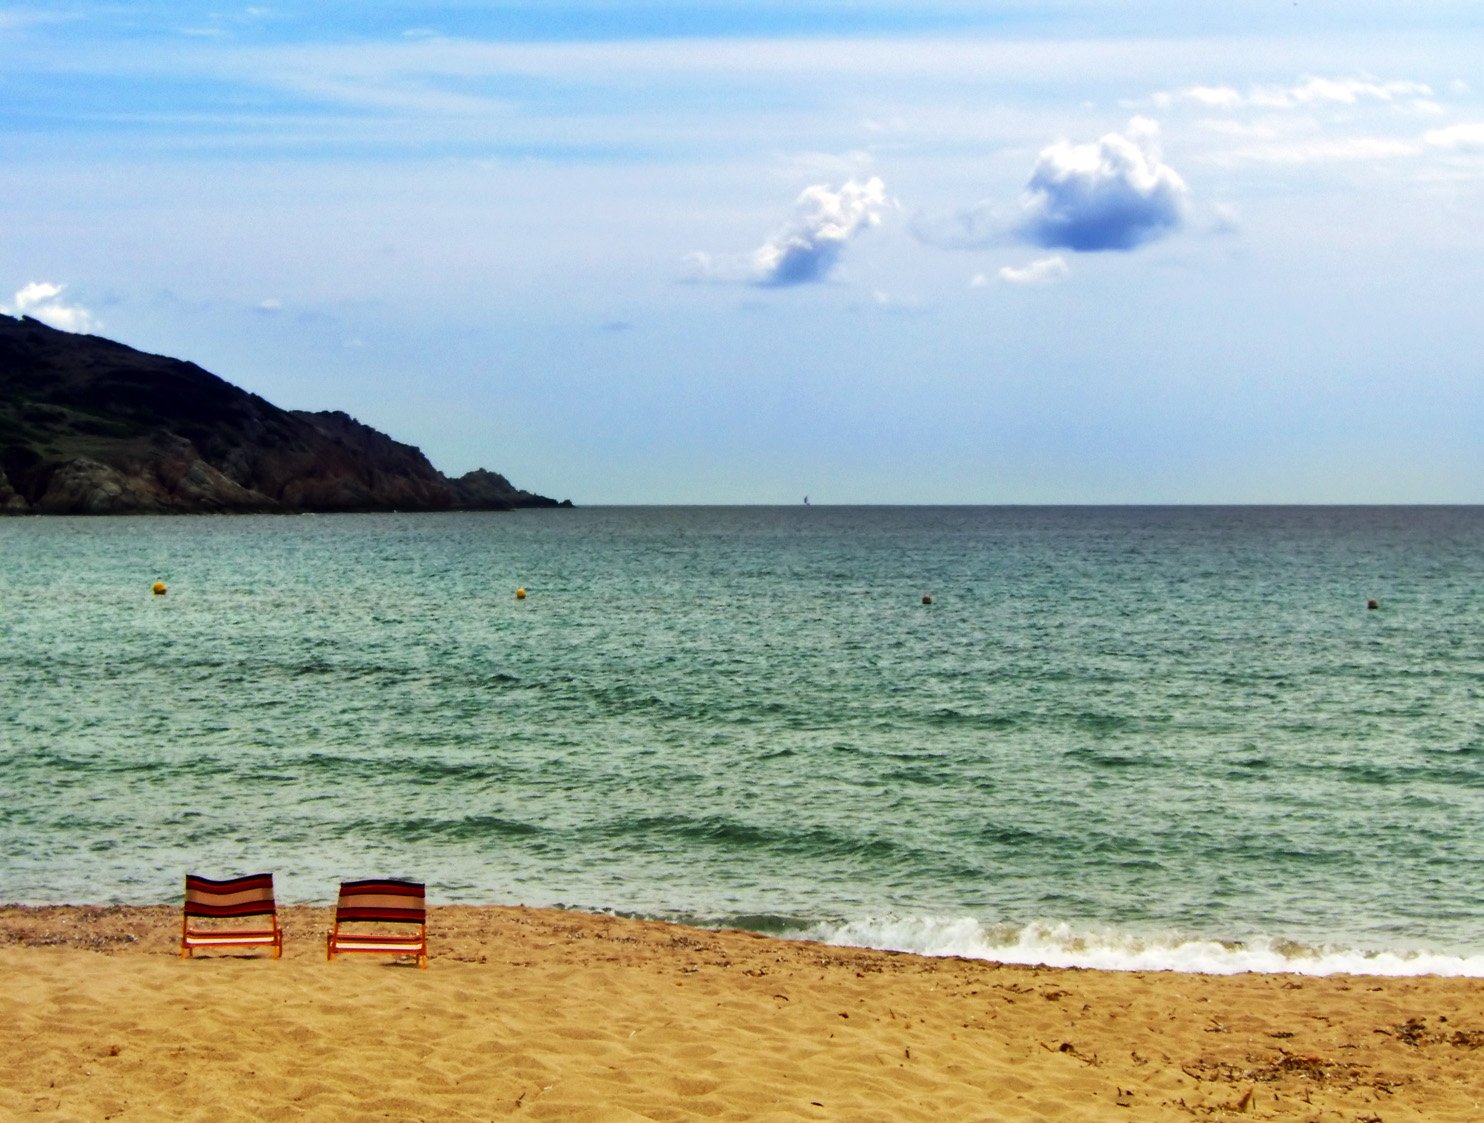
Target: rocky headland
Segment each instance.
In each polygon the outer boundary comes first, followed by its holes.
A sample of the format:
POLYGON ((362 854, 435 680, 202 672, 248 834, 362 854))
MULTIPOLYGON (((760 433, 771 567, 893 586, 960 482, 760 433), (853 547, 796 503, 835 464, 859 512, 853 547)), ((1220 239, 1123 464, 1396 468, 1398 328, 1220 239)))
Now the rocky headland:
POLYGON ((435 469, 419 449, 399 442, 341 412, 286 411, 189 362, 148 354, 103 338, 60 331, 33 319, 0 316, 0 514, 115 514, 494 510, 571 505, 513 487, 504 476, 482 469, 451 479, 435 469))

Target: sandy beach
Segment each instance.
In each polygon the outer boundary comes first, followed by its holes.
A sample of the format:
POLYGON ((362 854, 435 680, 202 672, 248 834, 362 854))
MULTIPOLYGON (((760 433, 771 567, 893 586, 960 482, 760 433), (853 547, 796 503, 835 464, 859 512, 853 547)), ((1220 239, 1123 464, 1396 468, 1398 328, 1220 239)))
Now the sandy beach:
POLYGON ((0 1115, 9 1118, 84 1119, 686 1120, 1154 1120, 1288 1119, 1348 1123, 1484 1119, 1484 987, 1470 979, 1141 974, 1019 967, 850 949, 556 910, 451 906, 431 910, 431 969, 422 972, 375 955, 324 962, 325 907, 282 909, 288 940, 282 961, 257 953, 176 957, 179 911, 170 907, 9 907, 1 908, 0 1115))

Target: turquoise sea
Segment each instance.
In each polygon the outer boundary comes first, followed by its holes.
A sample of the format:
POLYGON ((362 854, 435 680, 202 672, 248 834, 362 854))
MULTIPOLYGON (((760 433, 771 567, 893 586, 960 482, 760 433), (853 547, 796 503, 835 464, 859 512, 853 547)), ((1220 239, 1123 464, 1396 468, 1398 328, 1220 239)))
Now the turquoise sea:
POLYGON ((797 508, 603 508, 487 515, 0 519, 0 899, 25 902, 174 902, 184 875, 275 871, 282 900, 328 901, 342 877, 401 876, 427 881, 432 901, 559 904, 934 953, 1123 968, 1484 973, 1484 508, 797 508))

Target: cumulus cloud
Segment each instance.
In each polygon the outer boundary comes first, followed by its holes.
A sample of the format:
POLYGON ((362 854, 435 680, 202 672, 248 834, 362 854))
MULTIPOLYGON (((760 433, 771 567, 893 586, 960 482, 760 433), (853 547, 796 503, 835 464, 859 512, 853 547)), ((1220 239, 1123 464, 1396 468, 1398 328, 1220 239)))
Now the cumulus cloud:
POLYGON ((864 181, 852 179, 836 190, 822 183, 805 189, 796 200, 794 220, 742 259, 715 259, 704 253, 691 254, 690 261, 698 276, 704 279, 742 281, 766 287, 783 287, 825 281, 837 264, 847 244, 865 230, 877 224, 889 202, 883 181, 877 176, 864 181))
POLYGON ((12 316, 28 316, 67 332, 90 332, 98 329, 98 322, 87 309, 79 305, 65 303, 60 298, 66 286, 48 282, 31 282, 15 293, 13 305, 0 309, 12 316))
POLYGON ((1151 120, 1136 116, 1122 133, 1112 132, 1093 143, 1076 145, 1064 140, 1041 150, 1017 209, 986 200, 948 215, 917 215, 912 222, 912 232, 922 241, 946 249, 977 249, 1023 241, 1049 249, 1068 249, 1081 252, 1131 249, 1171 232, 1183 223, 1188 190, 1182 177, 1162 161, 1158 146, 1158 125, 1151 120))
POLYGON ((1043 285, 1053 283, 1065 277, 1070 272, 1066 261, 1060 254, 1035 260, 1021 267, 1007 266, 1001 268, 996 275, 1001 281, 1016 285, 1043 285))
POLYGON ((1063 140, 1041 151, 1023 197, 1019 232, 1026 240, 1046 248, 1062 248, 1084 252, 1131 249, 1162 236, 1181 226, 1188 190, 1181 176, 1160 159, 1157 124, 1146 118, 1134 118, 1124 133, 1109 133, 1094 143, 1075 145, 1063 140))
POLYGON ((884 183, 878 176, 862 182, 850 179, 837 192, 824 185, 815 185, 804 190, 796 201, 794 222, 753 251, 751 261, 756 283, 772 286, 784 286, 824 280, 832 271, 847 243, 863 230, 880 223, 880 213, 887 204, 884 183))

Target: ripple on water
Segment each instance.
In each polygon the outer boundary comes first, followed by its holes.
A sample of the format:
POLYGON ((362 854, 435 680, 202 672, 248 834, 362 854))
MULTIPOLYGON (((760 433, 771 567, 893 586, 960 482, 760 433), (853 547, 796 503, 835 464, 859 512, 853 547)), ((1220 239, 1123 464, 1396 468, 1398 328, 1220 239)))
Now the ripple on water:
POLYGON ((0 839, 13 898, 170 899, 184 868, 277 868, 288 890, 316 899, 349 867, 410 866, 447 896, 757 918, 976 913, 987 923, 1180 924, 1204 936, 1264 930, 1275 917, 1304 947, 1375 932, 1477 945, 1484 904, 1447 895, 1484 864, 1474 805, 1484 781, 1484 733, 1476 709, 1484 655, 1484 514, 1478 509, 618 509, 489 516, 11 520, 1 525, 8 564, 39 579, 0 585, 0 839), (170 598, 149 596, 153 579, 170 583, 170 598))

